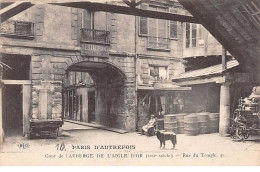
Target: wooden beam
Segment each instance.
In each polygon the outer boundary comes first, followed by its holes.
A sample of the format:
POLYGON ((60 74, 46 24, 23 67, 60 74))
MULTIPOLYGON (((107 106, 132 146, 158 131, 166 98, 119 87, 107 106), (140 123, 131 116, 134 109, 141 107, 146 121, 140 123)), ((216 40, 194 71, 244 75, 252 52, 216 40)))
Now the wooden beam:
POLYGON ((31 83, 31 81, 29 80, 2 80, 2 82, 6 85, 25 85, 23 84, 27 85, 30 85, 31 83))
POLYGON ((34 5, 29 2, 16 2, 12 4, 7 6, 4 8, 0 10, 0 19, 1 23, 16 15, 21 12, 31 7, 32 6, 34 5))
POLYGON ((101 3, 87 2, 72 2, 68 3, 53 3, 51 4, 57 5, 71 7, 84 9, 92 11, 101 11, 115 13, 130 15, 146 17, 153 18, 168 20, 193 23, 198 23, 198 20, 194 19, 192 16, 188 16, 176 14, 161 12, 154 11, 148 10, 144 10, 135 8, 131 8, 123 6, 108 4, 101 3))

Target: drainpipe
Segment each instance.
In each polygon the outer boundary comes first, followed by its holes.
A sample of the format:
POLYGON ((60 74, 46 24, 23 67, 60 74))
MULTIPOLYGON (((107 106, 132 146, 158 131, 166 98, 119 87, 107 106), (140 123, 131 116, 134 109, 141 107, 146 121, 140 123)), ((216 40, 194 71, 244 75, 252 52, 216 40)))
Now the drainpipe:
POLYGON ((135 27, 134 25, 135 29, 135 55, 134 59, 135 67, 135 104, 136 114, 135 112, 136 116, 135 114, 136 131, 137 131, 138 125, 138 105, 137 100, 138 102, 137 95, 137 89, 138 85, 137 78, 138 77, 137 72, 137 57, 138 59, 137 50, 137 33, 136 29, 137 23, 137 16, 135 16, 135 27))

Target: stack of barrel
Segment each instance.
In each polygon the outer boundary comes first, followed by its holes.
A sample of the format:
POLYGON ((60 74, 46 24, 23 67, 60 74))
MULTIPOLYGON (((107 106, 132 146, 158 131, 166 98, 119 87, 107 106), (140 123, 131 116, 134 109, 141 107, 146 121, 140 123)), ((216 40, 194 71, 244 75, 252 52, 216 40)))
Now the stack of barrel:
POLYGON ((185 114, 187 113, 174 114, 164 115, 164 122, 163 120, 159 120, 157 125, 157 129, 162 130, 164 127, 164 130, 174 132, 177 134, 184 134, 187 136, 195 136, 199 134, 217 133, 219 129, 219 113, 200 112, 202 113, 197 113, 185 114))
POLYGON ((181 114, 176 114, 177 124, 177 134, 184 134, 185 132, 184 127, 185 129, 184 124, 184 116, 188 115, 185 113, 179 113, 181 114))
POLYGON ((212 133, 218 133, 219 131, 219 113, 209 113, 209 132, 212 133))
POLYGON ((195 114, 189 114, 191 115, 184 116, 184 132, 186 136, 194 136, 198 135, 199 132, 197 131, 199 131, 198 126, 198 118, 197 114, 193 113, 195 114))
POLYGON ((164 130, 166 131, 170 131, 176 133, 177 133, 177 119, 175 114, 170 114, 168 115, 164 115, 164 130))

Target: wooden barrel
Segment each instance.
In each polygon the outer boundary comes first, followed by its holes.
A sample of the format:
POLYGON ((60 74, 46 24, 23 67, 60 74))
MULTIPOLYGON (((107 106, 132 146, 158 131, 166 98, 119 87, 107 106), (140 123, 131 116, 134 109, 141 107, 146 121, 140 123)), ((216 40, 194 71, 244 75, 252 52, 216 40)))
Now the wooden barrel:
POLYGON ((177 134, 184 134, 185 132, 185 127, 184 126, 182 127, 178 126, 177 129, 177 134))
POLYGON ((200 112, 202 113, 197 113, 198 117, 198 124, 199 130, 199 134, 205 134, 209 133, 209 112, 200 112))
POLYGON ((219 131, 219 113, 210 113, 209 116, 209 132, 212 133, 218 133, 219 131))
POLYGON ((164 130, 166 131, 170 131, 176 133, 177 133, 177 124, 176 115, 174 114, 170 114, 168 115, 164 115, 164 130))
POLYGON ((184 132, 186 136, 194 136, 198 135, 198 116, 195 114, 189 114, 191 115, 184 116, 184 132))
POLYGON ((178 120, 177 119, 176 114, 167 114, 169 115, 164 115, 164 121, 166 122, 170 122, 178 120))
POLYGON ((188 136, 195 136, 199 134, 198 131, 198 129, 184 129, 185 131, 185 135, 188 136))
POLYGON ((184 124, 184 116, 188 115, 186 114, 188 113, 179 113, 181 114, 176 114, 177 124, 177 134, 184 134, 184 127, 185 129, 184 124))
POLYGON ((164 130, 164 119, 157 119, 156 124, 156 129, 160 130, 164 130))

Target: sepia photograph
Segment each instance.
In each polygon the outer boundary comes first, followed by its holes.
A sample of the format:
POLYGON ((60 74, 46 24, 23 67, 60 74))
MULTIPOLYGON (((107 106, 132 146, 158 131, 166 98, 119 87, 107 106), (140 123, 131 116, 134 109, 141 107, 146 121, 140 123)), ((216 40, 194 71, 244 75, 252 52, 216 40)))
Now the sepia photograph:
POLYGON ((27 1, 13 0, 0 0, 0 166, 260 166, 260 0, 31 0, 27 1))

